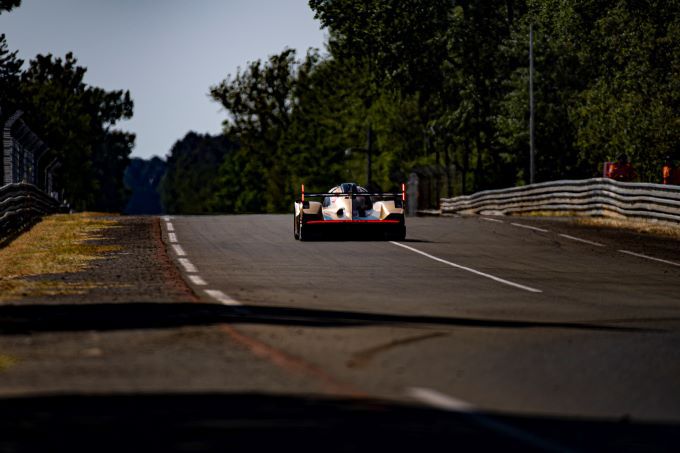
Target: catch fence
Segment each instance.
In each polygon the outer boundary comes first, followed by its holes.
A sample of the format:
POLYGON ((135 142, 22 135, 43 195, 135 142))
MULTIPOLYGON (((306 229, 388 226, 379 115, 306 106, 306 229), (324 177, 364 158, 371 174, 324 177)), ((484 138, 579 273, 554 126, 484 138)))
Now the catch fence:
POLYGON ((26 124, 22 118, 22 112, 18 111, 7 119, 3 126, 3 136, 2 171, 0 175, 0 246, 44 216, 60 210, 59 192, 55 188, 55 172, 59 167, 59 162, 50 152, 48 147, 26 124))

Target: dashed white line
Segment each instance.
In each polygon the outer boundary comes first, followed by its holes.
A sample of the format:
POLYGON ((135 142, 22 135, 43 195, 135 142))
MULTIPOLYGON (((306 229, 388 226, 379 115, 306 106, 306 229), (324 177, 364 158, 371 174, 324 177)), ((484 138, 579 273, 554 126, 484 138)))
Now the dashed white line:
POLYGON ((600 243, 583 239, 565 234, 559 234, 559 236, 575 241, 584 243, 600 247, 605 247, 605 245, 600 243))
POLYGON ((618 250, 619 252, 637 257, 655 261, 671 265, 680 267, 680 263, 653 257, 642 254, 636 253, 631 251, 623 250, 618 250))
POLYGON ((197 270, 195 266, 191 263, 189 259, 185 258, 178 258, 178 262, 182 265, 187 273, 197 273, 197 270))
MULTIPOLYGON (((187 278, 194 284, 198 286, 206 286, 207 282, 199 275, 197 275, 197 269, 189 259, 183 257, 187 254, 177 242, 177 238, 172 223, 168 222, 170 218, 166 216, 162 218, 166 221, 166 227, 168 234, 168 238, 175 252, 178 256, 177 260, 184 269, 187 274, 187 278)), ((233 306, 242 306, 242 304, 219 290, 207 289, 204 290, 207 295, 224 305, 233 306)))
POLYGON ((214 299, 221 303, 225 305, 234 306, 241 306, 242 304, 237 301, 219 290, 206 289, 204 292, 214 299))
POLYGON ((504 284, 527 291, 535 293, 540 293, 543 291, 538 289, 512 282, 477 270, 451 262, 434 256, 414 248, 391 240, 390 243, 409 250, 439 262, 446 264, 455 268, 469 272, 495 281, 504 284))
POLYGON ((474 406, 466 402, 427 388, 414 387, 407 389, 407 393, 412 397, 431 406, 446 410, 460 412, 469 412, 474 410, 474 406))
POLYGON ((511 223, 511 225, 522 228, 529 229, 541 232, 549 232, 549 230, 533 226, 517 223, 511 223))
POLYGON ((208 284, 199 276, 194 274, 191 274, 187 277, 192 281, 190 282, 194 283, 195 285, 204 286, 208 284))
POLYGON ((504 221, 497 219, 485 217, 481 217, 481 219, 490 222, 501 223, 505 223, 504 221))
POLYGON ((442 410, 465 414, 473 421, 482 427, 539 449, 547 451, 555 451, 564 452, 569 450, 564 447, 537 436, 529 432, 524 431, 494 419, 482 413, 472 405, 464 401, 452 397, 431 389, 415 387, 407 389, 407 394, 413 398, 432 407, 442 410))

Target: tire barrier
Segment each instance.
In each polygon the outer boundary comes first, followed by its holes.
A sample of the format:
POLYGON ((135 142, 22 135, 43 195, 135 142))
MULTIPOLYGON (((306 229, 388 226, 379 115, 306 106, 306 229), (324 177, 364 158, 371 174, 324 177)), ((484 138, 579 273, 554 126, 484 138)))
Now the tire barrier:
POLYGON ((504 189, 483 191, 476 194, 440 199, 440 214, 524 215, 534 213, 552 213, 556 215, 573 215, 630 218, 680 223, 680 186, 645 183, 625 183, 605 178, 596 178, 585 180, 560 180, 504 189))

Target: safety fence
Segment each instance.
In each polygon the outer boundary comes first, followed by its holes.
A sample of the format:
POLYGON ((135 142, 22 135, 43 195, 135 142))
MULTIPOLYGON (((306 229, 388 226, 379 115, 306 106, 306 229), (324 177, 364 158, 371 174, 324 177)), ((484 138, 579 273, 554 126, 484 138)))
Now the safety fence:
POLYGON ((22 112, 18 111, 7 119, 3 128, 2 172, 0 174, 0 246, 42 217, 60 210, 59 192, 55 190, 54 173, 59 167, 59 161, 50 154, 48 146, 21 120, 22 112))
POLYGON ((56 199, 48 195, 32 184, 22 183, 15 183, 0 187, 0 245, 17 233, 22 231, 43 216, 58 212, 61 209, 60 204, 56 199))
POLYGON ((54 193, 54 173, 60 166, 59 162, 49 151, 48 147, 26 124, 22 118, 23 112, 18 111, 5 122, 3 129, 3 170, 0 176, 0 186, 13 183, 24 182, 32 184, 49 193, 54 193))
POLYGON ((620 217, 633 218, 680 223, 680 186, 643 183, 625 183, 605 178, 595 178, 584 180, 566 180, 547 182, 505 189, 483 191, 470 195, 441 199, 439 211, 443 214, 454 214, 517 215, 536 213, 548 213, 558 215, 570 214, 574 215, 620 217))

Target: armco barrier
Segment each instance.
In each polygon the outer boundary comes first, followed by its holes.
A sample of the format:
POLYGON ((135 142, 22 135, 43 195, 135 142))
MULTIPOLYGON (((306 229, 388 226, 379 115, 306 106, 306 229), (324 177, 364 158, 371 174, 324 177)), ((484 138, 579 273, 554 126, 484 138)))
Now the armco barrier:
POLYGON ((42 217, 59 211, 60 207, 59 202, 42 191, 32 184, 20 183, 15 183, 0 187, 0 245, 10 238, 38 220, 42 217))
POLYGON ((567 180, 547 182, 505 189, 483 191, 470 195, 441 199, 440 210, 442 214, 458 213, 462 214, 517 215, 539 212, 596 216, 614 216, 680 223, 680 186, 675 186, 644 183, 624 183, 605 178, 595 178, 584 180, 567 180))

